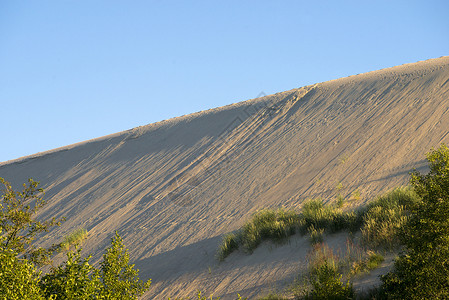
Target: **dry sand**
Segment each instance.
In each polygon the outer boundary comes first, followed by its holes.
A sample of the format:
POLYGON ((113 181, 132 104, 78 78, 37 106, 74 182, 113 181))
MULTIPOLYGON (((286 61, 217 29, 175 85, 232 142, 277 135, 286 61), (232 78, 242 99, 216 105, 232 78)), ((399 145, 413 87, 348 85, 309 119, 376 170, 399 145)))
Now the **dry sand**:
MULTIPOLYGON (((236 252, 220 264, 214 257, 222 235, 237 229, 259 209, 285 207, 299 210, 306 198, 321 197, 329 202, 335 201, 336 187, 341 182, 344 188, 340 191, 348 198, 355 189, 360 191, 362 199, 353 206, 361 205, 378 194, 408 182, 409 172, 414 168, 426 170, 425 153, 442 142, 449 143, 449 57, 434 59, 334 80, 160 122, 104 137, 7 162, 0 163, 0 175, 18 186, 30 177, 40 181, 46 190, 48 203, 39 217, 66 217, 67 221, 42 239, 44 245, 59 242, 64 235, 81 226, 90 232, 84 246, 85 253, 94 253, 93 260, 98 261, 116 229, 120 232, 143 279, 152 278, 153 284, 144 299, 165 299, 170 296, 193 296, 198 289, 231 300, 237 293, 252 298, 264 291, 281 287, 294 278, 304 266, 309 244, 305 238, 294 237, 289 244, 278 247, 267 243, 250 255, 236 252)), ((344 245, 345 237, 337 235, 328 238, 328 243, 344 245)))

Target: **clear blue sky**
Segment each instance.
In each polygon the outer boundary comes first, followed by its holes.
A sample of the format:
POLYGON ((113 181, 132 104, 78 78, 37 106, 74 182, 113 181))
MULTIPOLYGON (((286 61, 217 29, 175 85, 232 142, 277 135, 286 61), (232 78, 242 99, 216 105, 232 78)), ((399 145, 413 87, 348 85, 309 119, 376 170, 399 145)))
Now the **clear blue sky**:
POLYGON ((2 0, 0 4, 0 109, 1 123, 0 162, 144 125, 177 116, 254 98, 262 92, 269 94, 333 79, 406 63, 449 55, 449 1, 261 1, 93 1, 89 0, 65 1, 14 1, 2 0))

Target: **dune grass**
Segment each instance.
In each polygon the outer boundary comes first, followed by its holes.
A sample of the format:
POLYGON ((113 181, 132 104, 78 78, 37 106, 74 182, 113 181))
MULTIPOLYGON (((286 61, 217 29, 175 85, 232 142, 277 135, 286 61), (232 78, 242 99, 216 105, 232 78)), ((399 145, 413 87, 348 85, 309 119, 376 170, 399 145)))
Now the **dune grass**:
POLYGON ((345 230, 354 233, 360 230, 362 238, 362 244, 367 247, 376 248, 394 249, 401 245, 398 236, 401 228, 406 222, 409 209, 420 200, 414 190, 408 187, 399 187, 377 198, 362 209, 350 211, 346 211, 342 208, 341 201, 337 201, 337 205, 325 205, 321 199, 311 199, 304 203, 300 213, 291 210, 287 211, 282 209, 274 210, 267 209, 258 212, 235 233, 230 233, 224 236, 218 251, 218 258, 221 262, 230 254, 239 248, 250 254, 265 240, 270 240, 276 243, 281 243, 298 231, 309 235, 311 244, 317 244, 322 243, 326 233, 333 233, 345 230))
POLYGON ((225 235, 219 248, 218 257, 220 261, 224 260, 229 254, 241 247, 248 253, 252 253, 263 240, 271 240, 277 243, 282 243, 285 239, 294 234, 295 234, 298 228, 298 215, 293 211, 285 211, 281 209, 276 210, 263 210, 256 213, 251 220, 244 224, 242 228, 239 231, 225 235))
POLYGON ((368 255, 363 259, 355 262, 354 262, 351 269, 350 274, 351 275, 353 276, 362 273, 367 273, 379 267, 380 264, 384 261, 384 257, 380 253, 372 251, 373 250, 368 250, 366 254, 368 255))
POLYGON ((325 205, 321 199, 312 199, 304 203, 299 219, 300 219, 301 232, 306 233, 311 227, 317 230, 327 231, 331 233, 337 232, 343 230, 351 230, 356 227, 359 222, 360 224, 360 219, 356 213, 352 211, 350 212, 343 211, 339 205, 335 206, 325 205))
POLYGON ((379 248, 393 249, 400 246, 400 237, 399 239, 400 230, 407 220, 410 208, 418 202, 419 198, 412 188, 405 187, 401 187, 385 194, 369 204, 363 214, 363 220, 362 227, 360 228, 362 235, 362 241, 364 245, 374 248, 379 248))
POLYGON ((326 244, 317 244, 314 247, 309 258, 309 270, 306 276, 306 281, 309 286, 308 290, 304 290, 304 295, 295 295, 299 299, 352 299, 354 295, 352 284, 348 281, 344 282, 342 272, 341 274, 340 260, 326 244))
POLYGON ((86 229, 82 228, 78 228, 63 238, 63 242, 60 245, 60 249, 63 250, 69 250, 71 246, 74 246, 80 244, 86 237, 87 239, 88 232, 86 229))

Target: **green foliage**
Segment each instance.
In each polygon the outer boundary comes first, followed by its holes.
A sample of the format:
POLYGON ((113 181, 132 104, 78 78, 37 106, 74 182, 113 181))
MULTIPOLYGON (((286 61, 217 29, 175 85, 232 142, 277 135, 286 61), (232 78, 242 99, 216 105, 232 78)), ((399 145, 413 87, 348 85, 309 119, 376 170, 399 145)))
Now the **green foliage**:
POLYGON ((129 256, 123 244, 122 238, 116 232, 114 237, 111 242, 111 247, 107 249, 103 257, 103 261, 101 262, 100 275, 103 283, 102 296, 108 299, 112 299, 116 298, 121 299, 137 299, 137 297, 143 294, 150 287, 151 279, 143 283, 138 277, 138 270, 134 268, 134 265, 129 265, 129 256))
POLYGON ((78 249, 67 253, 67 261, 57 267, 52 269, 51 272, 42 277, 40 284, 41 289, 44 291, 46 297, 54 296, 57 299, 89 299, 99 295, 99 291, 101 290, 101 283, 98 270, 91 265, 89 263, 90 256, 86 258, 81 258, 81 249, 78 249))
POLYGON ((349 274, 353 276, 358 274, 363 273, 369 272, 375 269, 384 261, 384 257, 379 253, 372 251, 369 250, 367 253, 367 257, 361 259, 354 262, 353 263, 349 274))
POLYGON ((323 241, 324 229, 322 228, 316 229, 312 224, 308 229, 308 231, 310 239, 311 244, 316 245, 314 244, 322 243, 323 241))
POLYGON ((74 231, 65 237, 64 237, 63 241, 60 245, 61 250, 62 249, 69 250, 71 246, 77 246, 86 238, 87 238, 88 233, 86 229, 82 228, 79 228, 74 231))
POLYGON ((298 222, 298 217, 296 213, 292 211, 285 211, 281 209, 276 211, 268 210, 264 210, 260 211, 254 215, 252 220, 244 225, 241 233, 240 239, 243 246, 248 252, 252 252, 263 240, 269 239, 279 243, 289 236, 295 234, 298 222))
POLYGON ((384 289, 390 299, 445 299, 449 298, 449 188, 449 150, 447 146, 442 144, 439 149, 433 149, 426 155, 430 165, 430 172, 425 175, 415 171, 411 174, 411 183, 416 193, 423 199, 411 207, 411 214, 401 233, 402 240, 405 245, 405 250, 395 262, 394 270, 382 278, 384 289))
POLYGON ((351 198, 356 201, 359 201, 361 198, 361 194, 359 190, 358 189, 354 191, 351 194, 351 198))
POLYGON ((47 232, 52 226, 59 226, 61 221, 54 218, 49 221, 37 221, 33 218, 39 210, 47 203, 43 198, 44 191, 38 187, 39 183, 31 179, 28 180, 28 185, 23 183, 23 190, 20 192, 14 190, 9 182, 0 177, 0 182, 4 187, 2 190, 2 195, 0 201, 0 231, 3 238, 0 245, 1 250, 5 250, 9 249, 18 254, 20 254, 34 263, 41 264, 49 263, 52 253, 57 249, 57 245, 54 245, 48 249, 33 247, 32 243, 36 235, 43 232, 47 232))
POLYGON ((29 299, 44 299, 38 284, 39 280, 39 272, 37 272, 33 264, 24 259, 18 259, 17 254, 10 249, 2 249, 0 252, 0 299, 16 300, 29 299))
POLYGON ((354 212, 345 212, 335 207, 324 205, 321 199, 313 199, 304 203, 300 217, 301 231, 304 232, 312 226, 317 230, 323 229, 331 232, 335 232, 346 229, 352 230, 358 221, 357 216, 354 212))
POLYGON ((362 237, 362 241, 366 246, 373 247, 380 247, 388 249, 398 248, 401 244, 399 236, 401 229, 407 221, 409 210, 419 201, 419 197, 411 187, 400 187, 385 194, 369 204, 366 210, 363 214, 363 224, 361 229, 362 237))
POLYGON ((353 288, 350 282, 342 283, 342 275, 338 269, 338 258, 333 254, 332 250, 324 245, 315 245, 309 265, 308 281, 312 289, 305 295, 304 299, 353 299, 354 295, 353 288))
POLYGON ((233 233, 229 233, 224 236, 221 243, 218 254, 218 258, 221 262, 222 261, 231 253, 239 248, 239 244, 238 237, 233 233))
POLYGON ((375 207, 381 207, 384 209, 394 209, 401 206, 408 210, 415 206, 421 199, 412 187, 407 186, 405 187, 399 187, 390 191, 379 197, 375 200, 369 203, 367 208, 368 210, 375 207))
POLYGON ((104 254, 100 269, 97 269, 89 264, 90 256, 86 258, 81 258, 81 248, 67 253, 67 261, 52 270, 42 278, 40 285, 46 296, 56 296, 57 299, 86 299, 90 298, 99 299, 136 299, 145 292, 149 288, 151 281, 143 282, 138 278, 138 270, 134 269, 134 265, 129 265, 129 257, 126 250, 123 245, 121 237, 116 233, 115 237, 111 240, 111 245, 104 254))
POLYGON ((345 198, 339 193, 337 196, 336 204, 337 208, 342 208, 344 206, 345 202, 345 198))
POLYGON ((400 246, 399 233, 400 230, 407 220, 406 211, 402 205, 391 209, 385 209, 379 206, 377 206, 370 209, 364 216, 364 223, 361 229, 362 237, 362 242, 366 245, 372 247, 381 247, 389 249, 392 249, 400 246))
POLYGON ((40 248, 34 248, 31 244, 37 234, 48 231, 51 227, 60 224, 54 219, 42 222, 33 220, 36 212, 46 204, 43 198, 43 190, 38 188, 38 183, 30 179, 27 187, 25 183, 22 192, 14 191, 9 183, 0 177, 0 181, 4 186, 3 193, 0 203, 0 299, 132 299, 136 299, 148 289, 151 281, 143 282, 138 278, 138 270, 129 264, 129 256, 118 233, 112 240, 111 245, 106 251, 99 270, 89 264, 90 256, 86 258, 81 258, 81 248, 67 253, 67 260, 57 267, 53 267, 48 274, 41 277, 41 273, 36 271, 36 266, 50 261, 51 254, 61 247, 77 244, 88 234, 86 230, 80 229, 65 238, 63 242, 48 249, 40 248))
POLYGON ((219 260, 223 260, 241 245, 244 249, 246 251, 250 253, 264 240, 271 240, 277 243, 281 243, 288 237, 296 233, 299 217, 294 211, 285 211, 280 209, 278 210, 263 210, 256 213, 251 220, 244 225, 236 234, 229 234, 224 237, 218 252, 218 256, 219 260))

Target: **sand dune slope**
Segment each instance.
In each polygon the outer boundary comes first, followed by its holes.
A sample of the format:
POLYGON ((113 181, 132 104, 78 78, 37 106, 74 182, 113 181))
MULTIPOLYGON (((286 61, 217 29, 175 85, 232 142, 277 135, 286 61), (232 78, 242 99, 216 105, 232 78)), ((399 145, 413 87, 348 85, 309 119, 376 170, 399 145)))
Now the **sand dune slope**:
MULTIPOLYGON (((338 79, 136 128, 123 132, 0 164, 0 176, 18 184, 30 177, 40 181, 47 191, 48 204, 41 214, 41 218, 66 216, 67 222, 44 237, 44 245, 59 241, 61 237, 80 226, 89 230, 89 237, 84 246, 84 251, 94 253, 94 260, 98 260, 116 229, 120 232, 143 278, 153 278, 151 290, 145 295, 145 299, 165 299, 169 296, 191 296, 198 288, 228 300, 238 292, 248 297, 291 280, 303 266, 308 247, 308 241, 297 236, 290 244, 279 247, 266 246, 256 250, 254 254, 234 253, 224 263, 218 263, 214 256, 222 235, 238 228, 256 211, 263 208, 280 207, 299 209, 305 199, 319 196, 330 202, 334 200, 338 183, 343 185, 342 193, 348 197, 357 189, 361 194, 362 201, 353 205, 359 205, 378 194, 408 181, 408 173, 414 168, 425 169, 424 153, 443 142, 449 143, 449 56, 430 60, 338 79)), ((341 236, 334 236, 336 243, 345 242, 341 236)))

